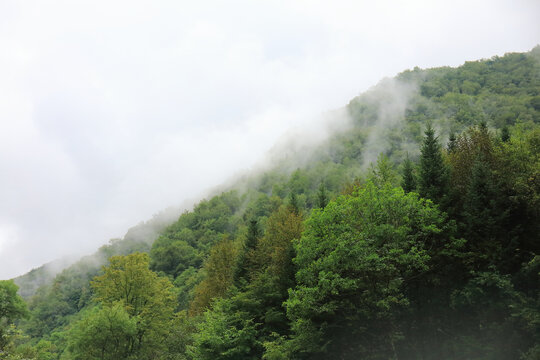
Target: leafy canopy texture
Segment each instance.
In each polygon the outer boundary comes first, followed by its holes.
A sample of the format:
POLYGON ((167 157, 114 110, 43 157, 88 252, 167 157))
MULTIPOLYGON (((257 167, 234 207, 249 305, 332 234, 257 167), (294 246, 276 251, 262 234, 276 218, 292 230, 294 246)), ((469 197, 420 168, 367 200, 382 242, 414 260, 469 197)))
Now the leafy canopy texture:
POLYGON ((104 275, 95 277, 92 286, 95 292, 96 300, 106 305, 112 305, 117 302, 121 302, 131 316, 139 316, 143 318, 159 319, 172 317, 174 298, 172 291, 172 285, 167 278, 162 278, 149 269, 149 256, 145 253, 135 253, 127 256, 114 256, 110 258, 110 265, 104 268, 104 275))
POLYGON ((193 360, 212 360, 216 359, 231 360, 254 360, 258 359, 254 351, 258 344, 256 325, 250 317, 248 313, 236 307, 233 300, 220 298, 213 303, 212 309, 204 312, 202 320, 197 327, 197 331, 194 335, 194 345, 189 347, 188 353, 193 360))
POLYGON ((0 280, 0 321, 10 323, 16 319, 27 316, 28 312, 26 304, 22 298, 17 294, 18 286, 11 280, 0 280))
POLYGON ((0 359, 3 359, 2 354, 7 353, 11 344, 13 329, 12 323, 17 319, 28 316, 28 312, 26 304, 22 298, 17 294, 18 286, 11 280, 2 280, 0 283, 0 359))
POLYGON ((223 297, 234 281, 234 276, 236 271, 235 266, 237 261, 238 251, 237 247, 234 242, 227 238, 224 238, 213 247, 207 260, 204 265, 205 277, 195 288, 195 296, 190 309, 190 313, 194 315, 202 313, 205 309, 209 307, 212 301, 217 298, 223 297))
POLYGON ((164 345, 162 340, 168 332, 172 321, 175 302, 172 285, 168 279, 160 277, 149 269, 149 255, 144 253, 136 253, 126 256, 114 256, 110 258, 110 265, 103 268, 103 275, 97 276, 91 284, 95 292, 95 298, 102 306, 90 312, 80 321, 75 325, 70 335, 70 348, 76 359, 99 359, 136 358, 155 359, 159 358, 164 345))
POLYGON ((202 201, 172 224, 167 211, 129 230, 123 240, 115 240, 52 278, 45 266, 15 280, 32 313, 28 320, 18 318, 16 291, 11 283, 0 283, 5 298, 0 299, 3 359, 161 359, 165 360, 208 359, 415 359, 432 360, 455 359, 540 359, 540 114, 540 45, 530 52, 465 63, 458 68, 412 69, 357 96, 344 109, 350 116, 350 126, 329 134, 328 139, 313 147, 298 148, 260 173, 244 176, 224 187, 234 189, 202 201), (100 271, 111 256, 138 252, 150 251, 150 268, 174 281, 178 313, 171 318, 170 283, 149 271, 145 255, 113 259, 110 266, 100 271), (388 187, 401 184, 405 193, 418 192, 427 201, 388 187), (367 162, 375 153, 383 153, 371 167, 367 162), (346 195, 331 203, 339 194, 346 195))
POLYGON ((421 199, 414 193, 405 194, 401 188, 378 187, 369 182, 350 196, 341 196, 334 202, 330 202, 324 210, 314 210, 301 239, 294 244, 297 254, 295 260, 298 270, 296 274, 297 286, 290 291, 286 306, 295 336, 291 342, 292 348, 310 352, 330 351, 332 346, 359 356, 364 355, 367 348, 378 348, 391 349, 398 332, 392 327, 396 309, 408 306, 408 300, 402 288, 409 280, 420 276, 429 269, 431 249, 448 245, 445 236, 451 233, 446 227, 445 217, 428 201, 421 199), (369 324, 378 323, 369 332, 365 331, 369 324), (358 344, 342 346, 338 343, 358 344))
POLYGON ((84 316, 71 330, 71 349, 75 359, 115 359, 128 358, 133 352, 134 341, 137 334, 137 318, 129 316, 126 310, 121 303, 117 302, 111 306, 95 307, 84 316))

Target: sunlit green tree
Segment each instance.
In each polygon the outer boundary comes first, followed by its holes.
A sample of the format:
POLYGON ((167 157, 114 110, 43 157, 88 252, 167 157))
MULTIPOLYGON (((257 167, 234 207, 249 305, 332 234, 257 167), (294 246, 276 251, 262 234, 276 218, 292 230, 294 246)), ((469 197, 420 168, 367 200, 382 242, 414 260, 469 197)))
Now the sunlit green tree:
POLYGON ((103 275, 95 277, 92 284, 99 307, 84 316, 74 327, 70 334, 70 348, 75 358, 80 359, 105 359, 122 358, 135 358, 156 359, 160 357, 165 349, 163 340, 166 336, 173 317, 173 312, 175 305, 175 298, 172 285, 168 279, 160 277, 149 269, 149 255, 142 253, 135 253, 127 256, 117 256, 111 257, 109 266, 103 268, 103 275))
POLYGON ((396 326, 396 314, 409 303, 404 289, 410 281, 428 270, 436 250, 451 245, 450 231, 447 227, 444 216, 430 203, 420 199, 413 193, 405 194, 401 188, 378 187, 368 182, 352 196, 343 196, 332 202, 322 211, 316 209, 306 223, 306 230, 300 240, 295 242, 297 271, 296 276, 297 285, 290 293, 286 303, 288 315, 292 322, 294 336, 287 348, 317 353, 322 351, 337 352, 336 356, 363 357, 376 349, 387 357, 396 356, 392 351, 399 336, 399 330, 396 326))

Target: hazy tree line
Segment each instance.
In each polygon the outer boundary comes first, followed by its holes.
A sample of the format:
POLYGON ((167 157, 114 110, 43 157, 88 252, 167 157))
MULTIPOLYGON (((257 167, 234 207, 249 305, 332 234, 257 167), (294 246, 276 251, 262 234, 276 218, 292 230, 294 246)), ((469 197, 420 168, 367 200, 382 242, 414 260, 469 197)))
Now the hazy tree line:
POLYGON ((20 298, 12 281, 0 282, 0 359, 424 359, 535 359, 540 358, 540 47, 530 52, 468 63, 458 68, 416 69, 399 74, 394 81, 417 85, 400 121, 381 128, 380 115, 387 98, 366 93, 352 100, 347 108, 355 124, 347 131, 336 134, 314 151, 308 164, 287 173, 287 163, 244 181, 238 188, 202 201, 163 230, 152 244, 125 239, 101 248, 99 253, 109 262, 102 268, 84 260, 70 267, 27 299, 20 298), (386 149, 369 165, 364 154, 375 128, 386 149))

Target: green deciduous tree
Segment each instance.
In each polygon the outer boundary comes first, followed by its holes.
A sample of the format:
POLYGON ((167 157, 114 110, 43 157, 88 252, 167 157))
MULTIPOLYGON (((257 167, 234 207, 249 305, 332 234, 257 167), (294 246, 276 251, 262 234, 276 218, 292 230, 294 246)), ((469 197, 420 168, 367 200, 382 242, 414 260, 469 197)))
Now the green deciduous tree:
POLYGON ((238 249, 235 243, 227 238, 225 238, 212 247, 209 257, 203 266, 204 278, 200 284, 195 289, 195 294, 194 299, 190 306, 190 313, 194 315, 202 313, 210 305, 213 300, 224 296, 231 285, 233 285, 237 262, 238 249))
POLYGON ((91 310, 78 322, 73 327, 70 333, 70 337, 68 349, 75 360, 98 359, 102 360, 109 359, 111 360, 131 358, 136 353, 138 325, 138 321, 137 317, 130 316, 121 301, 108 306, 98 306, 91 310))
POLYGON ((257 329, 255 324, 247 312, 240 308, 236 307, 234 302, 229 299, 219 299, 214 302, 212 309, 207 310, 203 315, 203 319, 197 326, 197 331, 194 335, 193 345, 188 347, 188 352, 193 360, 213 360, 217 359, 230 360, 255 360, 261 358, 256 355, 258 351, 257 329))
POLYGON ((29 313, 25 301, 17 294, 18 286, 11 280, 1 280, 0 283, 0 359, 2 353, 7 351, 12 344, 14 338, 13 334, 16 334, 17 330, 12 325, 14 321, 20 318, 27 317, 29 313))
POLYGON ((22 317, 26 317, 28 314, 27 306, 23 299, 17 294, 18 286, 11 280, 0 280, 0 323, 11 323, 15 320, 22 317))
POLYGON ((379 356, 392 357, 394 345, 400 335, 395 320, 397 310, 407 306, 408 300, 403 290, 409 281, 427 272, 436 249, 442 249, 451 245, 450 235, 443 215, 428 202, 420 199, 413 193, 405 194, 402 189, 388 187, 379 188, 368 182, 352 196, 343 196, 328 204, 324 211, 314 210, 311 218, 307 220, 304 235, 295 244, 297 254, 295 261, 298 268, 296 275, 297 285, 290 293, 286 305, 294 333, 293 340, 288 343, 289 349, 301 349, 308 352, 328 351, 337 357, 368 358, 371 351, 379 351, 379 356))
POLYGON ((168 242, 162 241, 151 249, 151 268, 156 271, 161 271, 174 277, 176 277, 190 267, 199 267, 202 262, 200 252, 183 240, 176 240, 168 242))
POLYGON ((111 305, 117 302, 121 302, 131 316, 139 316, 144 319, 146 317, 156 320, 169 319, 172 313, 172 307, 174 303, 174 298, 172 290, 172 285, 167 278, 161 277, 149 269, 149 256, 145 253, 135 253, 127 256, 117 256, 111 257, 109 266, 104 267, 104 275, 95 277, 91 284, 95 294, 95 299, 105 305, 111 305))
POLYGON ((149 269, 149 254, 136 253, 126 256, 111 256, 109 266, 103 268, 103 275, 95 277, 91 284, 95 293, 95 300, 102 306, 91 312, 81 319, 73 329, 70 338, 70 348, 76 358, 85 359, 113 359, 110 354, 123 354, 124 358, 135 358, 156 359, 160 357, 165 349, 163 342, 172 319, 175 305, 175 298, 172 285, 168 279, 160 277, 149 269), (88 348, 92 346, 104 350, 100 353, 88 348))

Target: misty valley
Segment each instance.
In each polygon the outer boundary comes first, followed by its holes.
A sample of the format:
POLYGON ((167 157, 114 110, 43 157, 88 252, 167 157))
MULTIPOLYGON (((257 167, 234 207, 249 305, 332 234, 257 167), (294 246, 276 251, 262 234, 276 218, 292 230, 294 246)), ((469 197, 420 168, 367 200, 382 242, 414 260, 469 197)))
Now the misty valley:
POLYGON ((171 215, 165 211, 130 229, 122 239, 115 239, 63 269, 47 264, 15 279, 0 281, 0 359, 168 359, 172 360, 313 359, 540 359, 540 45, 530 51, 467 62, 461 66, 405 70, 392 79, 385 79, 350 101, 344 108, 329 113, 329 121, 340 122, 320 142, 308 144, 290 139, 297 147, 283 147, 271 164, 237 177, 184 213, 171 215))

